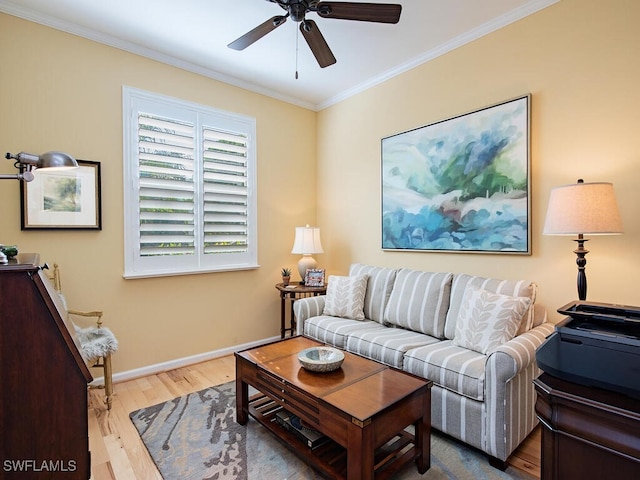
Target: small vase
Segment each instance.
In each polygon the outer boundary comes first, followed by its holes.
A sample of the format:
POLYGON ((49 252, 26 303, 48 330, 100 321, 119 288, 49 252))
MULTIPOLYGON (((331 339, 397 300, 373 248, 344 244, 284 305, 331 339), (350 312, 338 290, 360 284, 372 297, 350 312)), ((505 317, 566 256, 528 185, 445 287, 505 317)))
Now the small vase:
POLYGON ((283 276, 282 278, 282 282, 284 286, 288 286, 290 281, 290 277, 288 276, 283 276))

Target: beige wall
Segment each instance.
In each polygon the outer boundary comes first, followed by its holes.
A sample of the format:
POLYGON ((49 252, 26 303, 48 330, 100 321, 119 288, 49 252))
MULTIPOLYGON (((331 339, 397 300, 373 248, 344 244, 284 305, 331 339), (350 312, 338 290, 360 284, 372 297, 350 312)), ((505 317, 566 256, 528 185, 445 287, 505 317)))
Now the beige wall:
MULTIPOLYGON (((589 300, 639 305, 635 283, 640 271, 634 249, 640 234, 640 114, 640 63, 638 59, 640 4, 634 0, 566 0, 325 110, 319 114, 0 13, 0 146, 3 152, 65 150, 82 159, 102 161, 104 226, 101 232, 63 231, 20 231, 19 182, 0 182, 0 243, 18 244, 22 251, 40 252, 44 261, 62 264, 64 287, 71 304, 78 308, 102 308, 122 344, 115 361, 115 370, 120 372, 278 335, 279 301, 274 287, 281 266, 295 267, 296 256, 289 254, 294 226, 314 222, 321 227, 325 254, 316 257, 329 273, 346 273, 350 262, 469 273, 509 278, 531 278, 539 283, 541 300, 553 311, 576 297, 574 242, 564 237, 542 237, 541 232, 550 188, 577 180, 614 182, 626 233, 618 237, 594 237, 588 244, 589 300), (127 85, 256 117, 258 134, 260 270, 134 280, 123 280, 121 85, 127 85), (380 248, 380 138, 518 96, 532 93, 532 256, 383 252, 380 248)), ((0 160, 0 173, 14 172, 9 161, 0 160)))
POLYGON ((563 0, 557 4, 325 110, 318 115, 318 222, 322 230, 326 254, 321 258, 331 273, 346 273, 351 261, 438 271, 468 272, 479 275, 536 280, 540 287, 540 298, 557 320, 556 309, 577 298, 574 244, 569 237, 548 237, 541 234, 550 188, 578 180, 613 182, 624 223, 624 236, 594 237, 586 244, 591 253, 587 256, 588 300, 640 305, 636 281, 640 278, 640 262, 634 252, 640 236, 640 50, 640 32, 637 27, 640 16, 640 3, 634 0, 563 0), (532 93, 532 256, 386 252, 380 249, 380 142, 381 138, 525 94, 532 93))
MULTIPOLYGON (((4 180, 0 184, 0 243, 17 244, 22 252, 40 252, 43 261, 62 265, 63 286, 70 304, 77 309, 104 309, 106 322, 116 333, 122 346, 113 361, 116 373, 279 335, 279 298, 273 285, 280 280, 279 271, 282 266, 294 267, 298 257, 290 254, 295 226, 315 222, 316 113, 87 40, 0 13, 0 147, 3 153, 25 151, 38 154, 50 150, 64 150, 79 158, 102 162, 103 231, 20 231, 19 182, 4 180), (134 280, 123 280, 122 85, 164 94, 257 118, 258 143, 259 270, 134 280)), ((15 173, 11 162, 1 159, 0 173, 15 173)))

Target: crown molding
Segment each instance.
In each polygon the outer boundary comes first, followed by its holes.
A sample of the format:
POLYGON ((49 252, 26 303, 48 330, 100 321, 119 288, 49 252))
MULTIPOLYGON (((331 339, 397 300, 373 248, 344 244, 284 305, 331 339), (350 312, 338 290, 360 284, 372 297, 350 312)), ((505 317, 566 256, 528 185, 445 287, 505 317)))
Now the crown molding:
POLYGON ((561 0, 532 0, 532 1, 503 15, 481 25, 476 28, 456 37, 451 40, 412 59, 369 80, 330 98, 316 106, 318 111, 345 100, 355 95, 387 81, 397 76, 478 39, 556 3, 561 0))
POLYGON ((36 23, 99 43, 147 58, 206 77, 259 94, 263 95, 310 110, 316 110, 316 105, 291 96, 284 95, 256 84, 210 69, 177 58, 131 42, 68 22, 22 7, 5 0, 0 0, 0 11, 16 17, 36 23))
POLYGON ((556 3, 561 0, 534 0, 461 35, 398 66, 344 91, 317 104, 311 103, 292 96, 288 96, 253 83, 164 54, 155 50, 71 23, 63 21, 17 5, 7 0, 0 0, 0 11, 24 19, 150 59, 259 94, 263 95, 310 110, 319 111, 329 107, 387 81, 412 69, 511 24, 556 3))

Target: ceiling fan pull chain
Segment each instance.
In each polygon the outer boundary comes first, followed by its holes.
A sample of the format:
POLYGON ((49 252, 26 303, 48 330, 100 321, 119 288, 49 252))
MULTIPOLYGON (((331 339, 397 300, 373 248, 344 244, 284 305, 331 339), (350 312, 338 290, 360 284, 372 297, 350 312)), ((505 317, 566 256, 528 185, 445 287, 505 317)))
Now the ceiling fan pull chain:
POLYGON ((295 28, 294 31, 295 31, 296 39, 296 44, 295 63, 295 78, 297 81, 298 77, 298 45, 299 33, 297 28, 295 28))

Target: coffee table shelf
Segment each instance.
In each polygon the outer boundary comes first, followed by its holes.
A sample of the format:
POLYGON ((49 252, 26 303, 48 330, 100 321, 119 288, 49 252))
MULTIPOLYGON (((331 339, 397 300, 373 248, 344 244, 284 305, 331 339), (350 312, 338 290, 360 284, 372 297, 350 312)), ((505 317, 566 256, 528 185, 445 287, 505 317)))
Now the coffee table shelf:
MULTIPOLYGON (((271 432, 285 445, 303 460, 330 478, 346 480, 347 476, 347 450, 329 438, 319 446, 312 448, 308 447, 301 439, 281 426, 276 420, 276 414, 284 408, 265 395, 258 393, 249 399, 249 414, 271 432)), ((416 459, 419 454, 415 447, 415 439, 414 435, 405 430, 392 439, 389 443, 377 450, 375 454, 375 479, 385 480, 397 472, 400 468, 416 459)))

